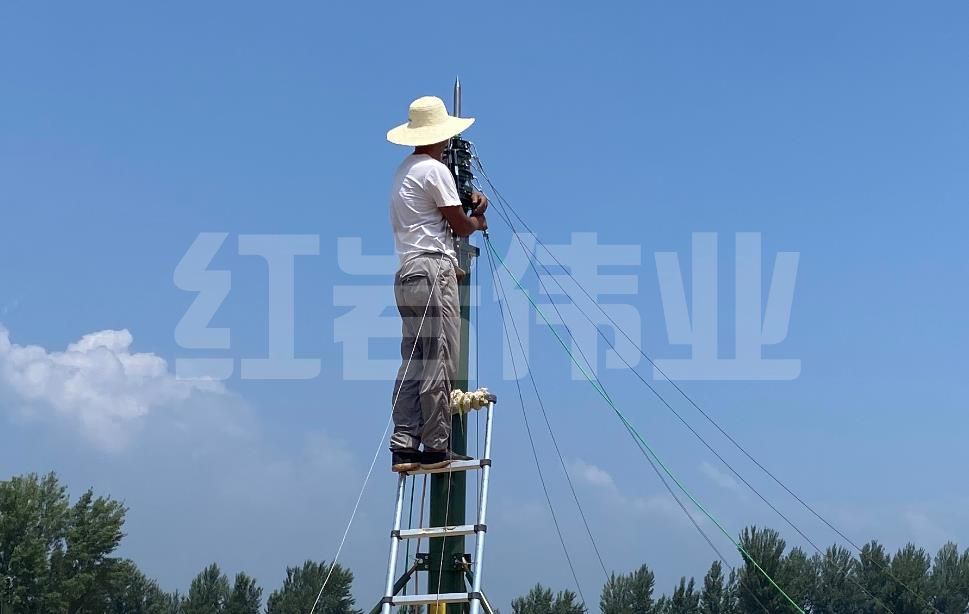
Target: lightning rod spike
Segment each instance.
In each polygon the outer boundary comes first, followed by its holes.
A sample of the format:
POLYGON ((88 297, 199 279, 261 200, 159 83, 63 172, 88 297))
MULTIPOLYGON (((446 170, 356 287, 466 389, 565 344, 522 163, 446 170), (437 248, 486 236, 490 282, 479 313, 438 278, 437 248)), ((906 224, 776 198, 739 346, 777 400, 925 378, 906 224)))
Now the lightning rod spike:
POLYGON ((453 97, 453 113, 455 117, 461 117, 461 86, 458 75, 456 76, 454 84, 453 97))

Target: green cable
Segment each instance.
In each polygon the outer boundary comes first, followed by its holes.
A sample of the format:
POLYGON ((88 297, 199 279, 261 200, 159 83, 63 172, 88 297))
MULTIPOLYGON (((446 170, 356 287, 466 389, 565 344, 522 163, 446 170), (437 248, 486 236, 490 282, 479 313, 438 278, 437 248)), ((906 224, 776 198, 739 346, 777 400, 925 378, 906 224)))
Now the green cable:
POLYGON ((722 525, 691 493, 670 470, 601 387, 594 380, 574 357, 571 350, 555 329, 542 310, 533 300, 528 292, 506 266, 503 260, 494 248, 490 238, 486 236, 485 241, 489 249, 518 288, 547 325, 574 364, 593 387, 603 398, 627 428, 649 453, 656 462, 678 487, 691 501, 756 568, 783 597, 801 614, 806 614, 804 610, 793 600, 722 525))

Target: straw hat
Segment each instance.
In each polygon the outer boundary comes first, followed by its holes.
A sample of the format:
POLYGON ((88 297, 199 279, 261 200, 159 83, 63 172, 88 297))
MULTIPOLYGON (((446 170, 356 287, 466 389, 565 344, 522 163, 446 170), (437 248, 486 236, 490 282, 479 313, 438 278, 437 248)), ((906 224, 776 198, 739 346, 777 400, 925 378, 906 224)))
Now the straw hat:
POLYGON ((444 102, 440 98, 432 96, 426 96, 414 100, 409 107, 408 116, 409 121, 390 130, 387 134, 387 140, 395 144, 413 146, 430 145, 444 141, 462 132, 474 123, 474 118, 459 118, 448 115, 444 102))

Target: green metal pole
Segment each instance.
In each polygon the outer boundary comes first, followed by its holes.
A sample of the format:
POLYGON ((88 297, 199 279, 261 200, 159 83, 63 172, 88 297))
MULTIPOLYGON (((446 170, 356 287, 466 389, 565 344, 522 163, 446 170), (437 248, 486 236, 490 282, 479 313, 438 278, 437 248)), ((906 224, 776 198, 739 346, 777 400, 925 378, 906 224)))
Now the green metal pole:
MULTIPOLYGON (((428 594, 468 592, 465 582, 465 537, 459 537, 430 539, 429 553, 428 594)), ((430 526, 440 527, 466 524, 467 477, 465 472, 432 474, 429 520, 430 526)), ((467 273, 458 281, 461 319, 458 364, 454 387, 467 391, 469 380, 469 357, 471 305, 470 292, 474 259, 479 255, 479 250, 470 244, 468 238, 456 238, 455 245, 460 269, 467 273)), ((455 159, 450 161, 463 205, 467 208, 471 206, 471 183, 465 173, 470 174, 470 159, 458 160, 459 152, 455 151, 455 159), (459 168, 464 164, 463 173, 459 168)), ((456 453, 467 454, 467 417, 458 413, 452 417, 451 447, 456 453)), ((431 605, 428 609, 429 614, 460 614, 468 609, 468 604, 453 604, 445 606, 431 605)), ((461 117, 461 84, 455 79, 453 107, 454 116, 461 117)))
MULTIPOLYGON (((465 552, 465 537, 459 537, 430 539, 430 569, 428 575, 428 594, 466 592, 464 568, 459 564, 465 552)), ((440 473, 431 475, 431 492, 429 526, 445 526, 466 524, 466 472, 461 471, 452 473, 440 473)), ((456 241, 459 267, 468 273, 459 283, 460 313, 461 318, 459 364, 454 386, 462 390, 468 390, 469 368, 470 318, 471 314, 470 293, 473 259, 478 256, 479 250, 462 237, 456 241)), ((452 423, 452 447, 458 453, 467 454, 467 417, 456 413, 452 423)), ((447 605, 447 614, 459 614, 465 610, 466 604, 447 605)), ((430 614, 438 614, 433 609, 429 609, 430 614)))

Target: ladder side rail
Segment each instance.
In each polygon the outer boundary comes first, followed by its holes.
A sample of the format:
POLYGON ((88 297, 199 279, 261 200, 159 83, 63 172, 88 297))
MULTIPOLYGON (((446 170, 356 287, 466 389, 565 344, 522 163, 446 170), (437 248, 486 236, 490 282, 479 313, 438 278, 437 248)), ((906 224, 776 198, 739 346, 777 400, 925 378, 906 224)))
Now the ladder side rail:
MULTIPOLYGON (((476 533, 475 554, 472 561, 473 569, 473 579, 471 591, 470 614, 480 614, 481 606, 481 600, 476 596, 480 594, 482 579, 482 567, 486 529, 476 533)), ((482 467, 480 491, 480 501, 477 524, 486 527, 486 519, 489 481, 491 467, 489 463, 482 467)), ((493 425, 493 415, 494 401, 489 401, 485 425, 484 452, 484 458, 491 459, 491 444, 493 425)))
POLYGON ((381 614, 391 614, 392 602, 395 592, 394 590, 397 558, 400 540, 398 539, 397 535, 401 527, 402 511, 405 492, 406 474, 401 473, 398 482, 393 530, 392 534, 384 599, 381 606, 381 614))

